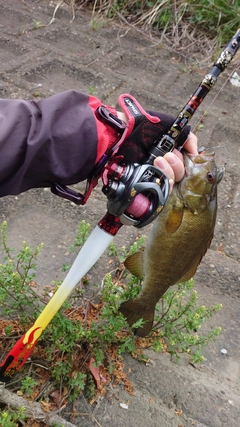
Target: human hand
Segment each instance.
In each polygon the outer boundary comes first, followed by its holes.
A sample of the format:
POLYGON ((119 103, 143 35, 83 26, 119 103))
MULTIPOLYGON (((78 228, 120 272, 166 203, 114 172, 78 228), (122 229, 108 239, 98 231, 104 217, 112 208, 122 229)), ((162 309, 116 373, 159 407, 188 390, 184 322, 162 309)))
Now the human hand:
MULTIPOLYGON (((136 163, 143 164, 149 159, 149 151, 154 143, 163 135, 166 134, 171 127, 175 120, 175 118, 166 114, 153 111, 145 111, 139 103, 133 96, 126 94, 119 96, 118 100, 119 104, 122 108, 124 115, 118 112, 118 117, 124 120, 127 126, 122 138, 117 154, 123 156, 125 163, 136 163)), ((188 137, 191 128, 187 125, 180 134, 177 140, 177 148, 182 147, 188 137)))
MULTIPOLYGON (((149 150, 153 144, 161 134, 164 135, 170 128, 174 121, 173 117, 165 114, 151 111, 146 112, 141 106, 135 98, 130 95, 120 95, 119 102, 124 112, 118 112, 118 117, 122 119, 127 125, 127 134, 116 155, 123 155, 125 163, 139 163, 143 164, 147 159, 149 155, 149 150)), ((179 182, 183 178, 185 170, 183 162, 183 157, 180 151, 176 150, 168 153, 163 157, 157 157, 153 164, 160 169, 168 178, 170 182, 170 192, 175 182, 179 182)), ((179 148, 184 145, 184 149, 192 154, 197 154, 197 139, 195 135, 190 132, 190 127, 186 126, 179 136, 177 143, 179 148)))
MULTIPOLYGON (((163 157, 157 157, 154 162, 154 166, 158 167, 168 178, 170 183, 170 191, 171 191, 174 183, 182 180, 184 176, 185 170, 183 160, 183 156, 180 151, 174 150, 173 152, 169 152, 163 157)), ((197 137, 191 132, 190 132, 186 141, 184 145, 184 149, 189 153, 194 155, 198 155, 197 144, 197 137)))

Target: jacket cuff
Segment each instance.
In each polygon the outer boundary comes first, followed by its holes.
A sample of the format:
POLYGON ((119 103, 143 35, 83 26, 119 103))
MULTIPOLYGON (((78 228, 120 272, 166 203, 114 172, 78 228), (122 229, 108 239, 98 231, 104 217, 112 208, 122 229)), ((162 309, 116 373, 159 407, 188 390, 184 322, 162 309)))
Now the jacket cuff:
MULTIPOLYGON (((104 123, 98 119, 96 112, 97 108, 103 105, 101 101, 96 98, 90 95, 89 100, 89 105, 92 110, 94 115, 97 132, 97 152, 96 156, 95 163, 96 164, 107 150, 110 146, 112 146, 118 137, 118 134, 116 130, 108 124, 104 123)), ((117 112, 114 108, 110 106, 106 106, 109 111, 116 116, 117 116, 117 112)))

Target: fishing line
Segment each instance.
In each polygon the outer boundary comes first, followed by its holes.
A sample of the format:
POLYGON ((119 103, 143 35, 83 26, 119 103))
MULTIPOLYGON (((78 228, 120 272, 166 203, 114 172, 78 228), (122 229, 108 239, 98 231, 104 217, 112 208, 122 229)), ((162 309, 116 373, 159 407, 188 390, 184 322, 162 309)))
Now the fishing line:
POLYGON ((239 67, 240 66, 240 62, 239 60, 232 72, 226 79, 225 81, 213 99, 202 115, 199 120, 196 124, 193 130, 193 133, 197 134, 198 132, 198 127, 202 122, 207 113, 215 102, 217 98, 224 88, 227 83, 228 82, 239 67))
MULTIPOLYGON (((228 163, 231 158, 230 154, 227 148, 227 145, 233 136, 238 131, 234 130, 233 130, 229 136, 229 137, 223 144, 215 145, 214 145, 209 148, 214 149, 221 149, 225 150, 225 151, 227 155, 226 159, 223 165, 225 167, 228 163)), ((240 153, 240 149, 239 148, 238 153, 240 153)))
MULTIPOLYGON (((196 135, 199 131, 198 132, 198 127, 203 121, 203 120, 207 114, 207 113, 215 102, 217 98, 224 88, 227 83, 238 69, 240 65, 240 61, 238 61, 238 62, 231 73, 230 73, 221 87, 213 99, 200 118, 196 124, 193 131, 196 135)), ((223 165, 225 168, 228 163, 230 159, 231 158, 226 146, 227 145, 229 141, 236 132, 236 130, 232 131, 228 139, 224 143, 224 145, 221 145, 211 146, 211 149, 222 149, 226 151, 227 156, 223 165)))
MULTIPOLYGON (((231 158, 228 150, 227 149, 226 144, 228 144, 229 140, 227 140, 224 144, 224 145, 211 146, 211 149, 219 149, 217 150, 222 149, 226 152, 227 156, 223 164, 224 169, 225 167, 228 163, 230 159, 231 158)), ((234 132, 229 136, 231 137, 235 132, 234 132)))

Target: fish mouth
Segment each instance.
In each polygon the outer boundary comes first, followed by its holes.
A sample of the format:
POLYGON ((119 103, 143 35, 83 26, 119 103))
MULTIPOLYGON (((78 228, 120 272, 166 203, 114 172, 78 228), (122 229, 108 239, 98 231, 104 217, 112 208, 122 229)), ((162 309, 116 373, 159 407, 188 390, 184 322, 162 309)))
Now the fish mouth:
POLYGON ((201 164, 206 163, 210 161, 214 158, 215 154, 216 153, 212 152, 206 153, 204 148, 201 148, 198 153, 199 154, 192 154, 188 153, 185 151, 181 154, 183 154, 185 168, 185 172, 186 176, 189 176, 193 169, 197 164, 201 164))

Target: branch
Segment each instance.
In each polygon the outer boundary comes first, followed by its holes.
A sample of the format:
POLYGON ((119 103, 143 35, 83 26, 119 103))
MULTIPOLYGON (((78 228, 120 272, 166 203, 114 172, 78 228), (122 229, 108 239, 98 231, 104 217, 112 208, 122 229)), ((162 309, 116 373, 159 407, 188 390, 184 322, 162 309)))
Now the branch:
POLYGON ((5 388, 5 384, 0 383, 0 402, 14 408, 18 409, 21 407, 25 408, 24 414, 28 417, 34 418, 35 420, 44 421, 49 427, 53 427, 57 425, 60 425, 64 427, 75 427, 77 426, 67 421, 58 415, 54 412, 47 412, 49 413, 43 411, 40 403, 36 402, 29 401, 13 393, 5 388))

